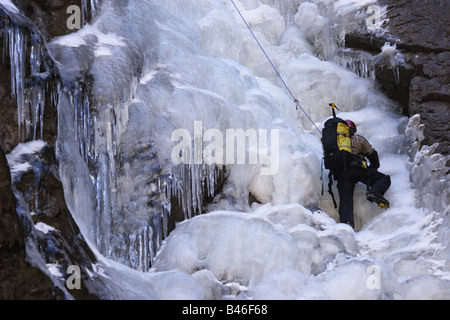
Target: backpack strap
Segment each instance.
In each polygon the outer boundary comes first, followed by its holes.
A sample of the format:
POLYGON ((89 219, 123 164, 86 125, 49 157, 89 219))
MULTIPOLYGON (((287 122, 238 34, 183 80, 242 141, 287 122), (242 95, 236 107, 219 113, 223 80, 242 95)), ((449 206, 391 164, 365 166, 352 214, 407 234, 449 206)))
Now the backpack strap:
POLYGON ((332 190, 333 180, 333 173, 331 170, 328 176, 329 180, 328 187, 328 193, 331 195, 335 209, 337 208, 337 204, 335 199, 334 194, 332 190))

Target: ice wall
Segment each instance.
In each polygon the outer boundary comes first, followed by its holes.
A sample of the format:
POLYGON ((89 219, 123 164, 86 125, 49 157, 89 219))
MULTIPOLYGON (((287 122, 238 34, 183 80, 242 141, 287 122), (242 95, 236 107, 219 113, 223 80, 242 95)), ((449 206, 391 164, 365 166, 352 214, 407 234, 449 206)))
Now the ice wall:
MULTIPOLYGON (((245 186, 265 205, 246 208, 245 212, 234 212, 237 206, 223 197, 217 197, 218 202, 210 207, 217 212, 194 218, 179 225, 159 252, 154 265, 157 272, 182 270, 202 283, 206 297, 227 297, 273 299, 403 299, 418 298, 431 299, 446 297, 449 291, 446 239, 441 243, 442 229, 448 219, 448 208, 437 209, 422 208, 411 186, 408 153, 412 142, 408 133, 416 129, 395 112, 397 106, 374 88, 372 61, 378 58, 392 58, 393 63, 400 63, 401 55, 388 44, 377 58, 341 49, 343 36, 354 28, 371 27, 382 33, 373 23, 368 26, 369 8, 376 1, 318 1, 302 2, 236 1, 276 65, 310 114, 321 122, 330 115, 325 107, 329 101, 336 101, 341 108, 340 116, 356 121, 359 129, 380 153, 383 172, 391 176, 393 184, 386 197, 394 199, 392 208, 385 212, 365 201, 365 186, 358 185, 355 192, 356 233, 337 223, 338 217, 327 196, 319 198, 320 182, 314 178, 319 175, 320 144, 312 125, 295 112, 281 85, 234 11, 234 20, 244 32, 233 38, 239 31, 227 12, 212 11, 200 21, 203 36, 203 50, 210 56, 231 58, 251 70, 265 94, 252 101, 253 114, 258 114, 255 104, 277 104, 278 114, 272 112, 271 117, 283 117, 283 127, 293 130, 293 136, 283 131, 281 143, 295 152, 284 151, 279 174, 269 178, 244 173, 238 169, 232 171, 240 176, 230 180, 240 187, 245 186), (280 31, 280 15, 285 21, 285 28, 275 46, 273 39, 280 31), (300 206, 285 203, 299 203, 313 208, 316 204, 325 209, 327 214, 300 206), (266 20, 272 20, 274 28, 269 28, 266 20)), ((199 19, 198 11, 193 12, 179 4, 173 4, 178 15, 193 20, 199 19)), ((420 177, 434 165, 415 169, 420 177)), ((434 164, 440 168, 445 159, 435 159, 434 164)), ((443 194, 437 189, 431 188, 431 195, 443 194)), ((228 10, 234 10, 228 2, 223 2, 228 10)), ((225 190, 225 194, 234 195, 233 190, 225 190)), ((444 194, 440 199, 445 201, 449 197, 444 194)))
MULTIPOLYGON (((368 63, 355 58, 351 64, 342 56, 342 35, 368 21, 368 7, 376 1, 235 1, 301 104, 319 127, 331 114, 327 103, 336 102, 344 118, 352 118, 381 154, 382 171, 392 176, 393 184, 387 195, 393 207, 385 212, 366 202, 362 185, 355 190, 357 233, 347 226, 336 223, 338 217, 328 196, 321 197, 320 135, 294 104, 229 1, 211 0, 183 1, 155 1, 104 1, 95 20, 76 33, 53 40, 49 47, 61 74, 58 109, 59 134, 57 148, 67 203, 83 233, 101 254, 124 265, 103 259, 98 268, 124 289, 117 297, 178 298, 200 299, 205 298, 358 298, 362 299, 419 297, 421 293, 431 298, 448 296, 448 269, 445 248, 439 240, 446 237, 440 226, 448 221, 448 211, 430 212, 417 206, 415 192, 411 189, 408 162, 409 134, 415 128, 395 112, 395 105, 376 89, 368 63), (255 131, 259 143, 244 148, 248 161, 262 150, 269 151, 278 136, 278 169, 274 175, 262 175, 266 162, 238 164, 238 157, 225 164, 228 179, 218 195, 213 193, 219 166, 194 161, 184 165, 174 164, 173 157, 201 158, 195 146, 208 147, 214 138, 222 137, 226 145, 226 130, 255 131), (187 219, 167 239, 167 220, 174 199, 179 203, 187 219), (201 207, 206 194, 215 199, 207 208, 201 207), (249 206, 249 192, 258 203, 249 206), (278 132, 271 139, 260 133, 278 132), (149 273, 137 273, 123 265, 149 273)), ((21 46, 21 36, 13 31, 13 46, 21 46)), ((417 164, 428 161, 425 151, 417 164)))
MULTIPOLYGON (((167 232, 167 218, 171 211, 171 199, 177 198, 187 219, 201 213, 204 194, 212 196, 218 168, 202 163, 192 163, 186 166, 174 166, 171 153, 177 142, 172 140, 174 131, 185 129, 195 141, 195 123, 201 123, 200 134, 210 129, 219 131, 225 140, 227 130, 279 130, 279 174, 271 176, 261 176, 262 162, 256 165, 227 165, 228 182, 211 208, 227 205, 246 211, 249 192, 260 202, 284 203, 293 201, 317 206, 320 196, 320 148, 319 137, 312 124, 296 108, 231 4, 226 1, 170 2, 134 2, 125 3, 105 2, 95 20, 76 33, 56 39, 51 43, 51 50, 62 67, 62 76, 65 86, 60 103, 60 156, 68 201, 83 230, 105 255, 143 271, 147 269, 167 232)), ((266 3, 237 1, 244 14, 306 110, 318 124, 330 114, 327 105, 333 100, 345 111, 359 110, 373 104, 391 105, 389 101, 376 91, 372 81, 364 79, 325 60, 333 55, 338 46, 338 34, 332 27, 335 10, 324 10, 329 4, 304 2, 299 7, 289 2, 266 3)), ((337 22, 342 22, 353 10, 339 11, 337 22)), ((195 147, 185 151, 195 157, 195 147)), ((248 155, 261 150, 248 148, 248 155)))

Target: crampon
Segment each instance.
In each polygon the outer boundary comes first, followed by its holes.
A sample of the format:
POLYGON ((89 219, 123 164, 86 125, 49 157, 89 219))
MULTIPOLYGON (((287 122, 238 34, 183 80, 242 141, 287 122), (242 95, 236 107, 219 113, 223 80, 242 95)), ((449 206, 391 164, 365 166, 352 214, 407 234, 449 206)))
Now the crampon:
POLYGON ((372 203, 375 203, 384 209, 388 209, 390 205, 388 200, 384 198, 381 194, 381 193, 374 192, 370 192, 366 194, 366 196, 367 200, 372 203))

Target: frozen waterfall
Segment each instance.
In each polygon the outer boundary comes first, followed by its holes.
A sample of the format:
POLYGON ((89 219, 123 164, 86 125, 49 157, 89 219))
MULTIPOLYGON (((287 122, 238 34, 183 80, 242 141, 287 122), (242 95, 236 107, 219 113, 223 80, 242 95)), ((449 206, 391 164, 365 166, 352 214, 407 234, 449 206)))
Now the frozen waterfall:
MULTIPOLYGON (((444 240, 449 238, 444 227, 449 223, 448 191, 442 190, 442 185, 448 185, 440 157, 429 158, 417 148, 421 129, 416 120, 401 116, 396 105, 377 88, 373 75, 372 63, 376 57, 343 48, 343 36, 354 29, 365 28, 373 32, 384 32, 374 21, 373 10, 381 22, 385 11, 375 0, 234 0, 296 97, 314 121, 314 125, 299 111, 229 0, 116 1, 104 0, 92 4, 97 17, 79 31, 54 39, 46 45, 59 71, 60 81, 54 85, 59 118, 57 152, 67 204, 84 235, 99 257, 99 271, 123 288, 122 298, 179 299, 375 299, 444 298, 450 297, 449 258, 444 240), (366 201, 364 185, 355 188, 355 230, 338 222, 339 218, 328 195, 322 196, 321 166, 322 148, 316 126, 321 127, 330 115, 329 102, 337 103, 342 118, 351 118, 381 155, 381 171, 391 176, 392 185, 386 195, 392 206, 386 211, 366 201), (432 186, 426 171, 416 168, 424 162, 440 182, 430 192, 434 197, 418 202, 416 190, 411 186, 410 173, 416 172, 415 181, 432 186), (175 205, 180 208, 185 219, 169 236, 167 223, 175 205), (225 181, 220 191, 214 189, 220 179, 225 181), (425 205, 434 201, 440 205, 431 209, 425 205)), ((40 132, 46 86, 39 43, 26 56, 21 32, 12 24, 3 26, 3 36, 11 53, 13 92, 19 106, 32 105, 30 115, 19 109, 21 130, 28 140, 42 139, 40 132), (24 93, 23 60, 27 56, 40 84, 36 92, 24 93)), ((391 48, 379 54, 396 56, 396 49, 391 48)), ((11 13, 14 8, 5 0, 1 3, 11 13)))

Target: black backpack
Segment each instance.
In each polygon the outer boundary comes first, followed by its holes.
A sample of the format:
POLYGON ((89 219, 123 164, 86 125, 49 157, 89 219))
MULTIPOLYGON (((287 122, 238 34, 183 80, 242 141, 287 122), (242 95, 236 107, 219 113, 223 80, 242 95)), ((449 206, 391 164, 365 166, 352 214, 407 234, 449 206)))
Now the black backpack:
POLYGON ((333 117, 325 122, 324 128, 322 134, 322 142, 324 154, 324 167, 332 172, 343 170, 345 170, 348 164, 355 158, 352 153, 350 129, 345 121, 337 117, 333 117))

